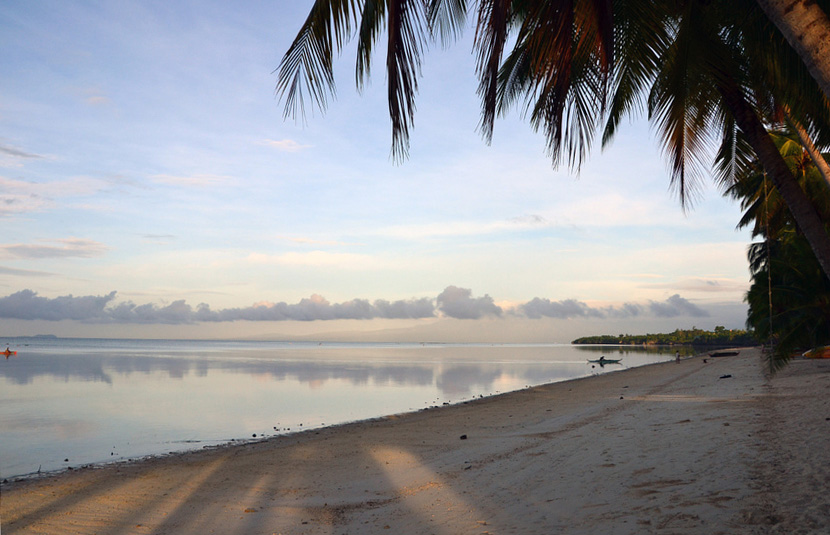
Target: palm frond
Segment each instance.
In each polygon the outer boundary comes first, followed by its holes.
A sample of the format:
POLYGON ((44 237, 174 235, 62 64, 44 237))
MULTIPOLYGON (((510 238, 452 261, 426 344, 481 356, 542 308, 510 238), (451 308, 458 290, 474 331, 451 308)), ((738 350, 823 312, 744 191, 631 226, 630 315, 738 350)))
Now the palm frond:
POLYGON ((652 86, 648 101, 649 116, 658 130, 671 169, 671 186, 678 195, 681 204, 685 209, 692 204, 698 193, 701 180, 709 166, 709 162, 704 160, 707 150, 714 140, 712 130, 718 118, 722 116, 721 101, 716 90, 715 78, 722 72, 730 69, 727 59, 715 51, 725 47, 720 40, 719 29, 703 6, 695 2, 687 2, 677 17, 677 24, 664 55, 664 62, 659 71, 652 86))
POLYGON ((612 87, 607 119, 602 138, 603 147, 607 146, 613 138, 623 118, 636 112, 638 108, 645 109, 645 100, 646 88, 652 85, 662 62, 662 57, 669 44, 668 31, 671 25, 664 3, 636 2, 614 2, 614 19, 615 45, 612 87))
POLYGON ((305 98, 311 98, 321 111, 326 109, 328 95, 334 94, 335 88, 332 63, 334 51, 339 51, 351 33, 351 28, 357 19, 357 0, 316 0, 305 22, 282 59, 278 68, 277 94, 285 99, 284 117, 305 117, 305 98))
POLYGON ((387 12, 387 2, 383 0, 364 0, 361 19, 357 35, 357 49, 355 71, 355 81, 358 91, 362 91, 365 80, 369 78, 371 69, 371 59, 374 45, 384 28, 384 22, 387 12))
POLYGON ((392 157, 395 162, 407 158, 409 146, 409 132, 411 124, 414 119, 415 101, 420 73, 421 53, 425 43, 424 25, 425 19, 424 6, 420 0, 387 0, 387 32, 388 40, 386 64, 388 83, 388 96, 389 112, 392 123, 392 157))
POLYGON ((488 143, 492 140, 493 130, 497 107, 498 81, 500 65, 508 35, 508 29, 511 16, 511 0, 480 0, 479 5, 478 20, 476 29, 475 46, 477 53, 477 70, 479 81, 478 93, 482 101, 482 116, 479 128, 483 136, 488 143))
POLYGON ((445 46, 456 39, 460 36, 466 23, 468 14, 467 0, 428 0, 427 13, 427 23, 432 34, 435 35, 436 33, 440 36, 442 44, 445 46))
POLYGON ((548 154, 556 166, 565 155, 570 166, 578 168, 588 153, 601 114, 596 111, 603 109, 607 77, 605 66, 610 60, 599 56, 609 52, 597 45, 600 23, 582 11, 575 13, 577 1, 551 2, 536 1, 522 3, 523 10, 515 17, 520 22, 513 50, 506 57, 499 74, 495 110, 502 112, 518 99, 523 99, 526 114, 532 127, 545 135, 548 154))

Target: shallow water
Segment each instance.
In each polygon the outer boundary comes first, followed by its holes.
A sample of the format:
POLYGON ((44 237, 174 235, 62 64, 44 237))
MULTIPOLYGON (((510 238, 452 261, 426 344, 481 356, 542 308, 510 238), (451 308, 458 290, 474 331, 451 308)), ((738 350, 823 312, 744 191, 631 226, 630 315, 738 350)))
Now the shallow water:
POLYGON ((20 338, 3 340, 19 353, 0 362, 0 478, 191 449, 416 410, 537 385, 673 359, 673 348, 643 350, 564 345, 416 344, 66 339, 20 338), (587 362, 600 356, 623 359, 621 364, 601 367, 587 362))

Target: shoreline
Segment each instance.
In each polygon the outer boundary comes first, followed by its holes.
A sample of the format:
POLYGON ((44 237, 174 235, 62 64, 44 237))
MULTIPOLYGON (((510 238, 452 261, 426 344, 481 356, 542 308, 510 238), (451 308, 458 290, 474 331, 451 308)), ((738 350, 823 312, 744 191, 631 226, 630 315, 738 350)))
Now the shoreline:
POLYGON ((84 342, 71 349, 72 359, 57 359, 54 344, 32 347, 32 355, 10 361, 0 374, 13 385, 0 396, 6 402, 0 419, 11 426, 0 447, 0 483, 83 468, 228 444, 240 444, 299 431, 439 406, 585 375, 601 373, 671 358, 665 350, 652 353, 624 350, 625 366, 593 366, 585 360, 598 357, 600 348, 584 351, 568 346, 527 344, 502 346, 461 344, 435 346, 361 344, 353 351, 336 344, 320 348, 318 343, 297 349, 280 344, 241 346, 229 342, 184 344, 160 342, 121 345, 116 339, 101 344, 84 342), (49 404, 50 394, 41 395, 28 387, 36 378, 63 383, 69 375, 67 385, 58 384, 72 404, 49 404), (214 351, 225 359, 203 360, 186 350, 214 351), (178 389, 180 384, 199 397, 199 401, 178 389), (207 419, 202 416, 204 408, 217 403, 207 419), (114 399, 128 410, 112 411, 114 399), (112 357, 116 347, 126 353, 112 357), (352 361, 358 354, 367 362, 352 361), (253 354, 254 360, 236 358, 253 354))
POLYGON ((770 381, 764 375, 758 349, 742 349, 740 356, 709 359, 705 355, 539 386, 436 408, 348 423, 250 442, 122 462, 27 479, 2 485, 0 520, 6 533, 335 533, 353 532, 440 533, 714 533, 821 533, 830 525, 824 494, 830 465, 826 445, 829 422, 830 363, 795 361, 770 381), (809 455, 789 444, 816 444, 809 455), (818 403, 828 409, 820 414, 803 410, 818 403), (782 488, 787 494, 784 501, 775 499, 782 488))
MULTIPOLYGON (((206 451, 213 451, 228 448, 244 447, 248 445, 280 440, 289 437, 310 434, 319 434, 321 430, 337 429, 353 425, 358 425, 384 421, 393 418, 397 419, 411 414, 439 410, 446 410, 452 407, 477 403, 531 389, 550 386, 554 384, 574 382, 592 379, 599 375, 586 375, 522 388, 509 391, 496 393, 455 402, 447 403, 402 412, 370 417, 306 428, 253 438, 235 438, 203 446, 197 449, 187 449, 142 455, 134 457, 83 463, 76 466, 70 466, 49 470, 14 475, 0 479, 0 487, 8 487, 12 485, 31 481, 58 477, 66 473, 101 469, 114 466, 148 462, 162 458, 184 456, 206 451)), ((666 364, 669 360, 638 365, 632 368, 612 369, 604 373, 619 373, 638 368, 666 364)), ((708 352, 681 357, 682 360, 708 356, 708 352)), ((609 362, 612 367, 615 362, 609 362)))

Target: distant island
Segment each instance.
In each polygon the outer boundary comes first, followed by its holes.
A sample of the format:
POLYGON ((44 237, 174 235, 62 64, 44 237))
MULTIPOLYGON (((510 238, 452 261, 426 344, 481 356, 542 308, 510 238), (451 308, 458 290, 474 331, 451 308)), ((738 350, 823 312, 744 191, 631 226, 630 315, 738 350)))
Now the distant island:
POLYGON ((58 339, 59 337, 55 335, 49 334, 25 335, 23 336, 7 334, 1 337, 4 338, 27 339, 58 339))
POLYGON ((743 330, 733 330, 720 326, 716 326, 713 332, 695 328, 688 330, 678 329, 671 333, 666 333, 635 335, 628 334, 591 336, 579 338, 570 343, 575 344, 628 345, 680 345, 703 346, 754 346, 759 344, 753 333, 743 330))

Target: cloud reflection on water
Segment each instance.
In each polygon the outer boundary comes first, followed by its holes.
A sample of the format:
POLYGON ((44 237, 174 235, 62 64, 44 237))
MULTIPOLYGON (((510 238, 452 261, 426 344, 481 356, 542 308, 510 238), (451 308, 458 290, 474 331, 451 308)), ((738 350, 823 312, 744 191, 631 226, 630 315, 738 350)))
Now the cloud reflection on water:
MULTIPOLYGON (((542 381, 560 380, 585 375, 586 368, 580 363, 564 361, 559 358, 545 358, 546 346, 437 346, 425 349, 416 347, 392 348, 366 346, 357 348, 329 347, 315 351, 292 350, 259 351, 239 356, 228 350, 216 353, 195 351, 185 356, 168 353, 161 356, 114 351, 89 353, 74 351, 64 354, 33 348, 0 368, 0 377, 19 385, 30 384, 40 377, 72 381, 113 383, 113 377, 117 375, 126 380, 133 374, 151 375, 160 373, 175 381, 187 377, 205 377, 212 372, 254 375, 276 381, 291 380, 318 387, 329 380, 345 380, 354 385, 387 384, 420 386, 434 384, 446 395, 469 395, 473 386, 486 390, 490 389, 496 379, 507 374, 532 384, 542 381)), ((609 355, 636 356, 660 360, 674 350, 666 348, 571 346, 570 351, 609 355)))
MULTIPOLYGON (((404 412, 545 383, 611 371, 588 366, 583 349, 569 346, 477 345, 315 344, 154 341, 61 340, 49 342, 18 343, 18 358, 0 362, 0 427, 5 430, 0 449, 0 466, 4 473, 21 474, 44 467, 61 468, 66 457, 76 462, 94 462, 166 452, 170 448, 198 448, 205 444, 282 432, 404 412)), ((628 351, 623 359, 627 367, 669 359, 672 353, 650 354, 628 351)))

